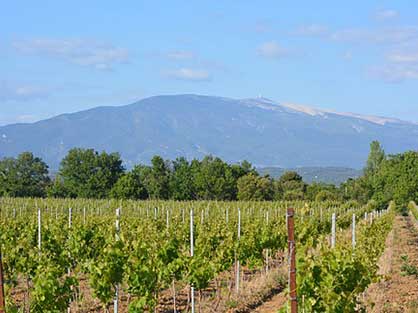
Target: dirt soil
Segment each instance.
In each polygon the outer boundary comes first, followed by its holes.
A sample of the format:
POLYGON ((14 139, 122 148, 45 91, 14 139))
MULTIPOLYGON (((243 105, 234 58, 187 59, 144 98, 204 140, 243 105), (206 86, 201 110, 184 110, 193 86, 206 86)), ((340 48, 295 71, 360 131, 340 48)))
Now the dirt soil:
POLYGON ((286 296, 285 291, 281 293, 277 294, 271 298, 268 302, 266 302, 253 311, 253 312, 262 313, 277 313, 278 310, 285 304, 288 299, 286 296))
POLYGON ((387 238, 385 251, 379 261, 379 274, 381 274, 383 279, 379 282, 373 284, 369 287, 362 300, 368 312, 379 313, 418 312, 418 271, 418 240, 418 228, 417 223, 412 216, 398 216, 395 218, 393 230, 387 238))

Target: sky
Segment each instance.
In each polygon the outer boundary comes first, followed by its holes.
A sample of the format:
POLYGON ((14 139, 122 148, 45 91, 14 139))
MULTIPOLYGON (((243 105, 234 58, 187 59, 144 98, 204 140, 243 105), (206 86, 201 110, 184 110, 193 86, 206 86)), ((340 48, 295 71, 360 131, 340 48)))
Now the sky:
POLYGON ((31 122, 67 112, 73 112, 104 105, 124 105, 152 95, 190 93, 237 98, 250 98, 261 96, 278 101, 340 111, 392 117, 418 122, 418 2, 409 0, 383 1, 364 0, 338 1, 261 1, 204 1, 139 1, 76 0, 68 1, 13 1, 2 1, 0 12, 0 125, 21 122, 31 122))

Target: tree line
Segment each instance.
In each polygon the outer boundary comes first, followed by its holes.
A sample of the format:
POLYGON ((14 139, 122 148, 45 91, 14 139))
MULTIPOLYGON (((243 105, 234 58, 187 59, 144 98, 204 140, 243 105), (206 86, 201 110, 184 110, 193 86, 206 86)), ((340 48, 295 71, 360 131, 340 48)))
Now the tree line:
POLYGON ((373 141, 370 146, 370 151, 364 171, 363 175, 356 179, 348 179, 340 188, 344 199, 354 199, 363 203, 371 199, 375 201, 379 207, 384 208, 392 199, 400 207, 406 207, 411 200, 418 201, 418 151, 408 151, 403 153, 391 155, 387 155, 381 145, 378 141, 373 141))
POLYGON ((322 183, 306 184, 298 173, 291 171, 285 172, 279 179, 274 179, 268 175, 261 176, 249 162, 245 161, 235 164, 229 164, 218 157, 206 156, 202 160, 194 159, 190 161, 183 157, 172 160, 165 160, 159 156, 154 156, 149 165, 139 164, 128 170, 123 166, 122 159, 118 153, 99 152, 92 149, 75 148, 70 150, 61 162, 57 175, 51 180, 47 164, 40 158, 27 151, 14 158, 5 158, 0 161, 0 196, 21 197, 49 197, 139 199, 208 200, 315 200, 319 201, 330 200, 355 200, 363 204, 372 199, 376 201, 383 207, 392 199, 401 204, 418 199, 418 152, 410 151, 395 155, 386 155, 379 142, 375 141, 370 144, 370 153, 362 176, 355 179, 349 179, 339 186, 322 183))
POLYGON ((75 148, 70 150, 61 162, 58 173, 52 179, 49 173, 47 164, 40 158, 27 151, 14 158, 5 158, 0 161, 0 196, 21 197, 49 197, 139 199, 207 200, 290 200, 309 199, 313 200, 317 197, 324 199, 334 199, 338 196, 336 187, 332 185, 320 184, 306 184, 300 175, 291 171, 285 173, 277 180, 267 175, 261 176, 248 160, 235 164, 229 164, 218 157, 206 156, 202 160, 194 159, 190 161, 183 157, 170 161, 158 156, 153 157, 150 165, 138 164, 128 171, 124 168, 122 160, 118 153, 99 152, 92 149, 75 148))

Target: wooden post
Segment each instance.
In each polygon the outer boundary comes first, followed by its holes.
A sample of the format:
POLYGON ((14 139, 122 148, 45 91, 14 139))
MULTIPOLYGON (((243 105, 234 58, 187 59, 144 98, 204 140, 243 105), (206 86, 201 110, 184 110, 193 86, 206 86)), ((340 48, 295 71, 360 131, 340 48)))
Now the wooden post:
POLYGON ((286 215, 287 219, 288 241, 288 247, 289 269, 289 285, 290 307, 290 313, 297 313, 298 308, 297 307, 296 272, 296 247, 295 243, 294 222, 294 208, 289 208, 286 215))
POLYGON ((6 311, 5 303, 4 284, 3 268, 2 263, 2 258, 1 249, 0 251, 0 313, 5 313, 6 311))

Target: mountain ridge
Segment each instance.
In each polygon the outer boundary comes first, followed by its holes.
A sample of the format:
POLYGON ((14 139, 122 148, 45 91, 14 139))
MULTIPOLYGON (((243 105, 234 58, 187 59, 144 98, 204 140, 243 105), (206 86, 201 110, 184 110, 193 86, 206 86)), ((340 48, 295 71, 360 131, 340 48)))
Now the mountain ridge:
POLYGON ((170 159, 180 156, 190 158, 201 158, 207 154, 216 155, 229 162, 237 162, 247 159, 259 167, 272 166, 286 168, 293 168, 305 166, 329 166, 361 168, 366 159, 370 142, 376 139, 380 141, 390 154, 400 152, 418 147, 418 125, 414 123, 395 119, 379 117, 359 116, 353 113, 347 114, 312 108, 311 114, 305 113, 307 106, 292 107, 265 98, 237 99, 189 94, 155 96, 142 99, 133 103, 121 106, 101 106, 73 113, 66 113, 33 123, 23 123, 0 126, 0 157, 15 156, 20 152, 29 150, 42 157, 55 169, 68 150, 73 147, 94 148, 98 150, 115 151, 120 152, 125 164, 129 167, 139 162, 148 162, 153 155, 157 154, 170 159))

